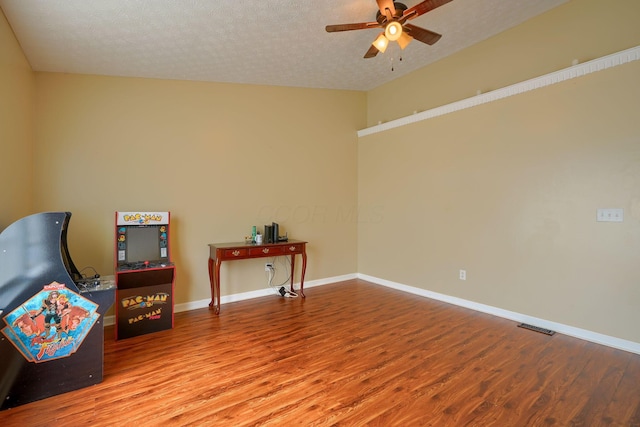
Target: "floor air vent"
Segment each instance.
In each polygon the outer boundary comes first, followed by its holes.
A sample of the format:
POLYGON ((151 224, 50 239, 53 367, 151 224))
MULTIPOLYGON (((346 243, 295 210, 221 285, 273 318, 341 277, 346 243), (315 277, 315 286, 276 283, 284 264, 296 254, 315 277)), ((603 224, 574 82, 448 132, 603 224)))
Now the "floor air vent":
POLYGON ((550 330, 539 327, 533 325, 522 323, 516 326, 537 332, 545 334, 550 336, 555 334, 555 331, 550 330))

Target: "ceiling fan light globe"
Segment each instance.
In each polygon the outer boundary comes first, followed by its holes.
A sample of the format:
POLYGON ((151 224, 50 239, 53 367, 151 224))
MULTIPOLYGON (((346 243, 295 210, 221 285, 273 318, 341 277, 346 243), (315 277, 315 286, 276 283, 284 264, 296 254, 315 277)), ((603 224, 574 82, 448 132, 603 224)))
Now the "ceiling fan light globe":
POLYGON ((382 53, 384 53, 390 41, 386 38, 384 33, 381 33, 372 44, 375 47, 382 53))
POLYGON ((414 39, 405 32, 403 32, 397 42, 402 50, 404 50, 409 43, 414 39))
POLYGON ((403 33, 402 26, 400 23, 396 21, 392 21, 386 26, 385 31, 385 35, 387 39, 391 41, 395 41, 399 39, 403 33))

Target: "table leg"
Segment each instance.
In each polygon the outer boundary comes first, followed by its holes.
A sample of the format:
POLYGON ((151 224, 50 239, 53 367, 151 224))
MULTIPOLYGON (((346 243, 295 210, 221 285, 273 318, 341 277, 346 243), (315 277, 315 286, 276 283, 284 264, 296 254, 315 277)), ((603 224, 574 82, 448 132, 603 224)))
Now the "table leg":
POLYGON ((220 285, 219 287, 220 279, 220 262, 217 258, 216 260, 209 258, 208 266, 212 299, 209 305, 209 308, 214 310, 217 315, 220 311, 220 285))
POLYGON ((215 263, 215 282, 216 300, 215 313, 218 314, 220 313, 221 294, 220 287, 220 274, 221 260, 220 258, 216 258, 215 263))
POLYGON ((209 284, 211 287, 211 301, 209 304, 209 309, 213 309, 215 307, 216 293, 216 286, 215 277, 213 274, 213 259, 209 257, 209 284))
POLYGON ((302 297, 305 297, 303 289, 304 285, 304 280, 306 269, 307 262, 307 258, 306 251, 303 250, 302 254, 302 268, 301 275, 300 292, 299 292, 302 297))
MULTIPOLYGON (((304 278, 306 270, 307 257, 305 251, 301 252, 302 258, 302 267, 301 278, 300 289, 298 293, 300 296, 305 297, 303 288, 304 286, 304 278)), ((294 288, 293 283, 294 283, 295 261, 295 254, 291 254, 291 277, 290 286, 291 292, 294 292, 294 288)))
POLYGON ((222 260, 220 258, 216 258, 216 269, 215 267, 216 275, 216 298, 217 296, 216 303, 216 314, 220 314, 220 265, 222 264, 222 260))
POLYGON ((291 270, 290 287, 290 291, 293 293, 295 293, 294 288, 294 282, 295 262, 295 254, 291 254, 291 270))

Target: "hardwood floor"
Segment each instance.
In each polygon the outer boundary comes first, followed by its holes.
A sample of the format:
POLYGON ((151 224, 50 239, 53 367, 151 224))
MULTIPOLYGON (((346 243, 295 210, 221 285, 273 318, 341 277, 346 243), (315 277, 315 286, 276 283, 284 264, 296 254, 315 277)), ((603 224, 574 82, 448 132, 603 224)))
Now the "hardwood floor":
POLYGON ((2 426, 218 426, 333 426, 640 426, 640 356, 557 334, 550 336, 516 327, 517 323, 361 281, 354 280, 305 290, 307 299, 286 299, 275 296, 223 305, 219 317, 206 309, 176 314, 174 329, 114 342, 112 326, 107 328, 105 347, 105 375, 103 383, 0 412, 2 426))

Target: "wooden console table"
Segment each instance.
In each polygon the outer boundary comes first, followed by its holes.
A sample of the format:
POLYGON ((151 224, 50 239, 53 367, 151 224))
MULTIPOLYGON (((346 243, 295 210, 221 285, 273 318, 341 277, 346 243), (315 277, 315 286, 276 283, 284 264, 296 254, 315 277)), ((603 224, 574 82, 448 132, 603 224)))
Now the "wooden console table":
POLYGON ((239 242, 233 243, 217 243, 209 244, 210 250, 210 254, 208 265, 212 299, 209 305, 210 309, 214 309, 216 314, 220 313, 220 268, 222 261, 282 256, 291 256, 291 273, 290 290, 294 293, 294 281, 295 255, 298 254, 302 255, 302 267, 299 294, 304 297, 303 287, 307 261, 305 241, 291 240, 285 242, 256 244, 239 242))

